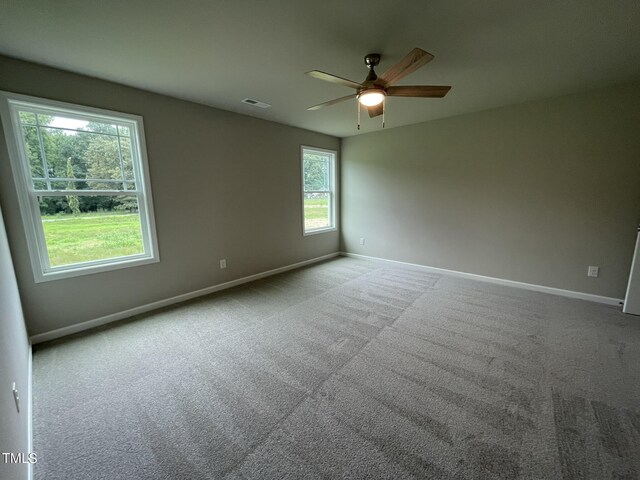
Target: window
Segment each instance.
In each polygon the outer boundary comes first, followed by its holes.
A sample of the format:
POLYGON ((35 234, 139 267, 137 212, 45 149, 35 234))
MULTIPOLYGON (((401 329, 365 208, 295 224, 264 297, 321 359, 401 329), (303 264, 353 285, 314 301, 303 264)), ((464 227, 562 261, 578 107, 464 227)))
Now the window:
POLYGON ((336 152, 309 147, 302 147, 303 206, 303 213, 304 235, 307 235, 329 231, 336 230, 336 194, 335 190, 336 178, 336 152))
POLYGON ((159 261, 152 208, 142 118, 138 116, 85 107, 4 92, 0 92, 0 109, 9 151, 35 279, 38 282, 159 261))

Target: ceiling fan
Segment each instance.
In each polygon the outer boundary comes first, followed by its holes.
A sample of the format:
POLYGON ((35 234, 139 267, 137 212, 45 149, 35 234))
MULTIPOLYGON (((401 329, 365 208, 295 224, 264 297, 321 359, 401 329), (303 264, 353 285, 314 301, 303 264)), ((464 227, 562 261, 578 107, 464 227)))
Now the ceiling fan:
POLYGON ((364 57, 365 64, 369 69, 369 73, 365 80, 361 83, 353 81, 317 70, 306 72, 311 77, 356 89, 356 93, 308 107, 308 110, 315 110, 354 98, 358 98, 358 129, 360 129, 360 105, 365 105, 371 118, 383 115, 383 129, 386 97, 390 96, 409 97, 438 98, 444 97, 450 89, 450 86, 430 86, 426 85, 406 86, 393 86, 396 82, 420 68, 433 59, 433 55, 419 48, 415 48, 396 64, 379 76, 375 73, 374 68, 380 63, 381 54, 371 53, 364 57))

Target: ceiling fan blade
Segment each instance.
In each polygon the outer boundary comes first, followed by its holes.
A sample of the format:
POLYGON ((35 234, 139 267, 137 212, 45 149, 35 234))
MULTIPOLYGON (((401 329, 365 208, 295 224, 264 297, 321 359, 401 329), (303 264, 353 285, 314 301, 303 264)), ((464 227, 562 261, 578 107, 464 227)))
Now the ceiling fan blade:
POLYGON ((358 95, 356 94, 350 94, 352 95, 345 96, 319 104, 310 107, 306 110, 316 110, 321 108, 339 103, 356 97, 358 95))
POLYGON ((367 106, 368 113, 371 118, 373 118, 382 114, 384 108, 383 103, 374 106, 368 107, 367 106))
POLYGON ((392 85, 402 78, 408 75, 424 65, 433 59, 433 55, 419 48, 415 48, 401 60, 378 77, 378 80, 383 82, 386 87, 392 85))
POLYGON ((396 86, 388 87, 386 90, 388 96, 413 97, 425 97, 440 98, 445 96, 451 88, 450 86, 431 86, 422 85, 418 86, 396 86))
POLYGON ((361 84, 353 81, 317 70, 306 72, 306 74, 312 77, 332 83, 358 89, 364 87, 361 84))

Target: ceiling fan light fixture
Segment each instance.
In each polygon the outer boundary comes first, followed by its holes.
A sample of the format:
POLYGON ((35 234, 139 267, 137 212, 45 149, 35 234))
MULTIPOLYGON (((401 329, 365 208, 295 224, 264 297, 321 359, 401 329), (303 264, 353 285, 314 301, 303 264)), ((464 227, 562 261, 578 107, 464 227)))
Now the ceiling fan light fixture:
POLYGON ((358 99, 361 104, 368 107, 378 105, 383 102, 386 96, 384 90, 375 88, 377 89, 369 89, 364 91, 358 95, 358 99))

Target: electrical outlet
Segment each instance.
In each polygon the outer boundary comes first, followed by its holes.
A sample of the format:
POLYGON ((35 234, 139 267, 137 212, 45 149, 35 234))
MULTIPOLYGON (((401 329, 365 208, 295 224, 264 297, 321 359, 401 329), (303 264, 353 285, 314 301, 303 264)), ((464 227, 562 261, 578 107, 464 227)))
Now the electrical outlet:
POLYGON ((362 236, 359 240, 360 245, 364 245, 365 243, 365 238, 363 237, 362 236))
POLYGON ((227 259, 221 259, 220 262, 220 267, 221 269, 225 269, 227 267, 226 260, 227 259))
POLYGON ((588 269, 588 274, 587 272, 588 277, 598 277, 599 275, 599 267, 597 266, 589 266, 588 269))

